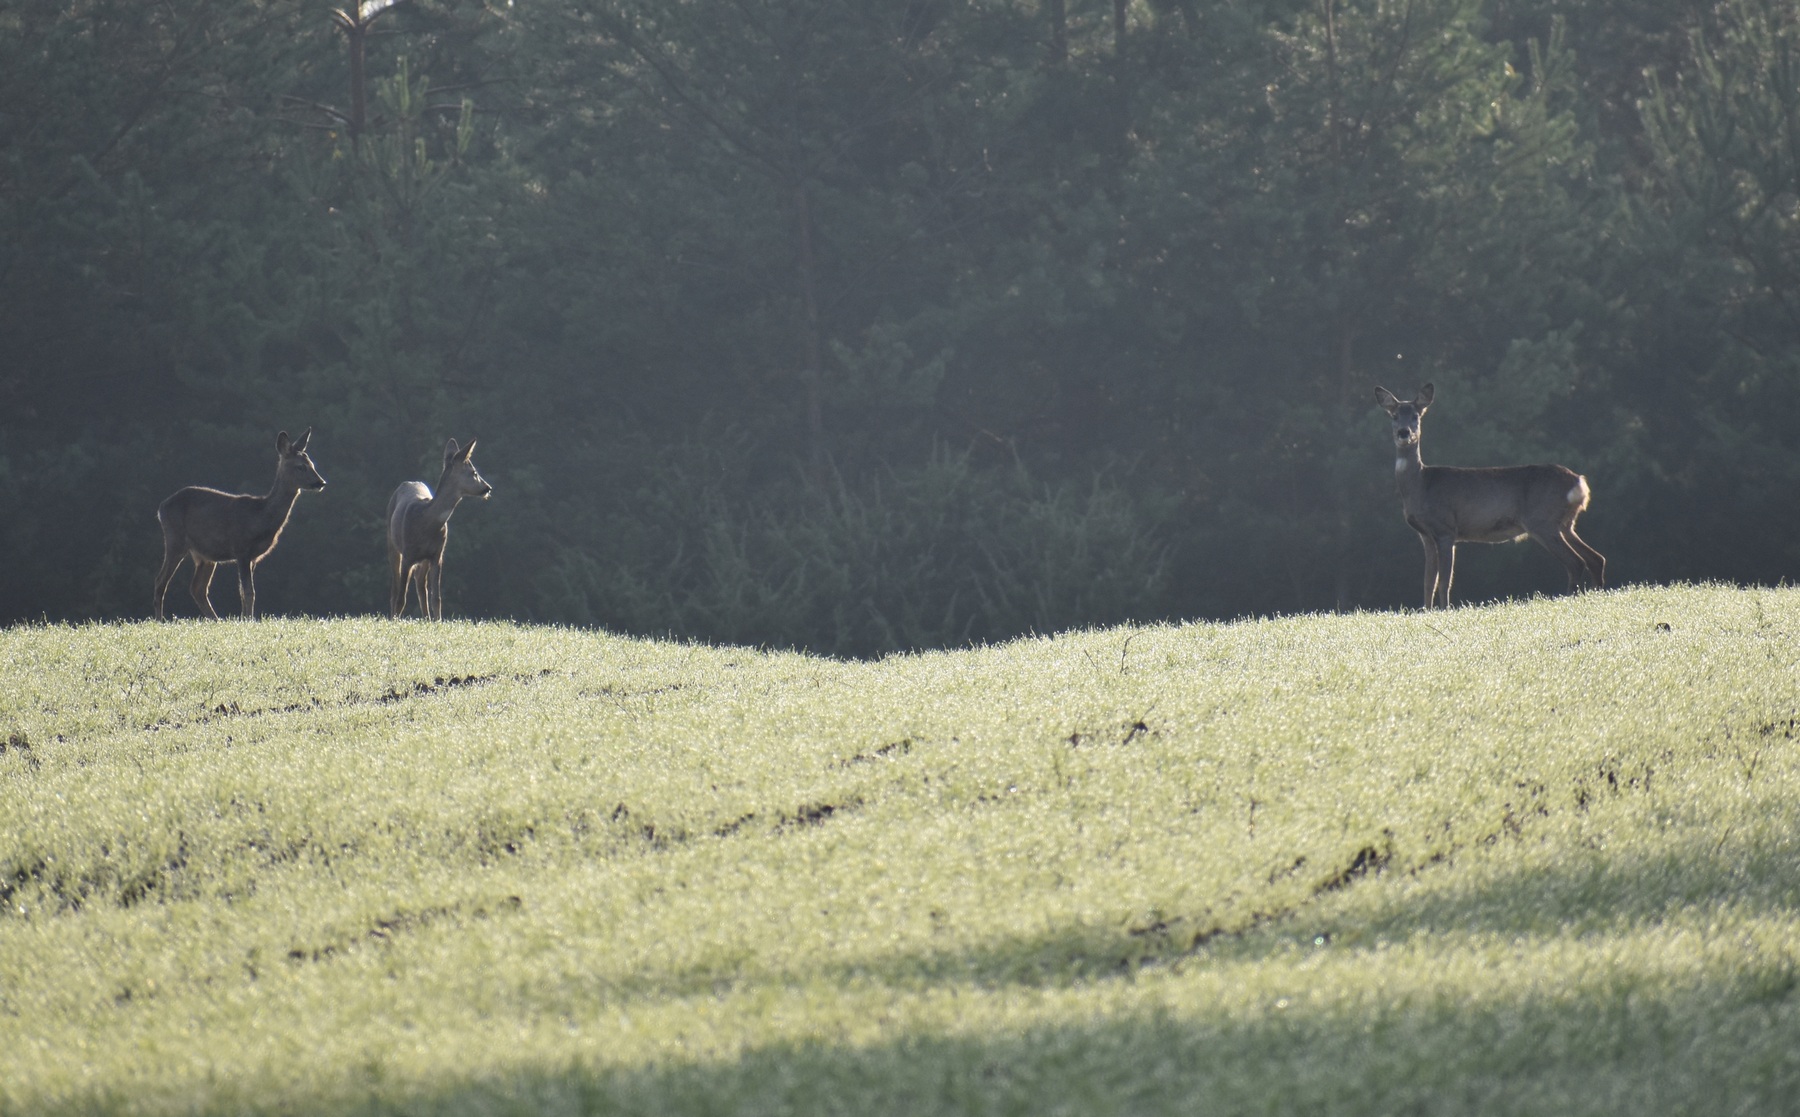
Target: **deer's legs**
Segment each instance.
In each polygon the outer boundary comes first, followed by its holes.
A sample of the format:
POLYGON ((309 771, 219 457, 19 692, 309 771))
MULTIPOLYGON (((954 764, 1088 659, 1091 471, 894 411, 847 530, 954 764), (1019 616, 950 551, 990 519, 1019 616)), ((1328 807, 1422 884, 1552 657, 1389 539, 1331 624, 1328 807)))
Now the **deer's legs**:
POLYGON ((390 562, 392 569, 392 575, 390 589, 390 615, 397 620, 403 614, 409 579, 409 573, 406 568, 403 556, 397 552, 390 550, 390 562))
POLYGON ((194 572, 190 584, 190 594, 203 613, 212 619, 218 619, 218 615, 211 604, 209 595, 211 583, 217 564, 194 555, 194 572))
POLYGON ((1450 606, 1455 557, 1455 539, 1453 535, 1446 535, 1436 540, 1437 556, 1437 605, 1447 610, 1450 606))
POLYGON ((432 562, 430 570, 432 605, 432 619, 441 621, 442 613, 442 567, 441 560, 432 562))
POLYGON ((254 561, 240 561, 238 565, 238 579, 243 618, 255 620, 254 561))
POLYGON ((1533 532, 1530 537, 1541 546, 1564 566, 1568 581, 1569 592, 1575 592, 1581 588, 1581 579, 1587 568, 1587 559, 1569 541, 1566 529, 1558 529, 1554 534, 1547 532, 1533 532))
POLYGON ((156 576, 154 587, 153 600, 155 618, 160 621, 164 619, 166 593, 176 571, 185 555, 178 549, 172 552, 166 550, 162 564, 156 576))
POLYGON ((421 617, 426 620, 434 620, 437 607, 438 580, 436 576, 438 565, 433 559, 427 558, 420 563, 416 569, 421 617))
POLYGON ((1561 534, 1563 539, 1581 558, 1588 573, 1592 578, 1596 588, 1604 588, 1604 577, 1606 561, 1604 556, 1580 539, 1572 525, 1561 534))
POLYGON ((1434 606, 1438 573, 1437 569, 1438 555, 1435 541, 1428 536, 1421 533, 1420 538, 1424 552, 1423 608, 1428 610, 1434 606))

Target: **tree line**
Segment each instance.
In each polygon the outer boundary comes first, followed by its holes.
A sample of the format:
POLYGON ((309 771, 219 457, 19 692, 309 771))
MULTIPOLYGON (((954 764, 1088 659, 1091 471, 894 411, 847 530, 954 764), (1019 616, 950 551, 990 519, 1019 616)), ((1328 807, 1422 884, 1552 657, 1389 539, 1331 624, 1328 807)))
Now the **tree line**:
MULTIPOLYGON (((1608 556, 1614 580, 1780 580, 1800 558, 1792 514, 1800 473, 1800 13, 1778 0, 563 0, 372 0, 340 10, 300 0, 8 0, 0 10, 0 611, 0 621, 145 617, 159 549, 154 508, 182 484, 266 489, 276 430, 315 427, 311 451, 331 489, 301 504, 257 585, 264 612, 363 613, 386 602, 382 511, 401 480, 433 482, 445 438, 478 439, 495 498, 457 517, 444 594, 460 612, 867 655, 1114 621, 1411 605, 1417 594, 1417 542, 1401 520, 1375 388, 1438 384, 1427 461, 1466 465, 1563 461, 1593 482, 1582 533, 1608 556)), ((1560 571, 1523 547, 1465 556, 1457 584, 1464 598, 1555 590, 1560 571)))

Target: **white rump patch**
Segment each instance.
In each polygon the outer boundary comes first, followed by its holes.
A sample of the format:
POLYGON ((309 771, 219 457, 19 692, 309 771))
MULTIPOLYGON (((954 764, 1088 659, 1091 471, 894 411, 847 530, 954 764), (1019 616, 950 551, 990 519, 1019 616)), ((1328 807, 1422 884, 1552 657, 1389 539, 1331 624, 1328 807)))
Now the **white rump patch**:
POLYGON ((1590 491, 1585 477, 1579 475, 1575 484, 1568 492, 1565 499, 1569 505, 1578 507, 1586 504, 1590 496, 1590 491))

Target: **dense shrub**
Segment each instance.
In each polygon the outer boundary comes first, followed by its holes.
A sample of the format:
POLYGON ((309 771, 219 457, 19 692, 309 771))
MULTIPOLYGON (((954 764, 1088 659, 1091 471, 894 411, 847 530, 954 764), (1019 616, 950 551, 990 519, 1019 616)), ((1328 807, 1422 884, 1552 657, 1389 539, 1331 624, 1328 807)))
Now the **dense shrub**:
POLYGON ((844 656, 969 643, 1156 614, 1166 592, 1165 551, 1155 515, 1105 473, 1084 486, 1036 483, 1024 467, 978 468, 963 456, 940 452, 925 463, 853 483, 836 472, 746 491, 714 451, 708 469, 666 461, 617 526, 592 548, 564 547, 544 582, 540 600, 546 613, 638 632, 667 632, 701 639, 800 647, 844 656))

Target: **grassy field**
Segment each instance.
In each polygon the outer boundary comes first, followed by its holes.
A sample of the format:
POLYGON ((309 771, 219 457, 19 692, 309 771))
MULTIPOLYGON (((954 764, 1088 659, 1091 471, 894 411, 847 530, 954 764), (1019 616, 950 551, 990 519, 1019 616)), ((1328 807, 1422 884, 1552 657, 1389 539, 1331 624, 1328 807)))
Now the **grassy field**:
POLYGON ((68 1113, 1296 1113, 1797 1113, 1800 1095, 1800 591, 1676 586, 1423 614, 1371 614, 1094 631, 862 663, 514 626, 351 620, 20 628, 0 632, 0 1110, 12 1117, 68 1113))

